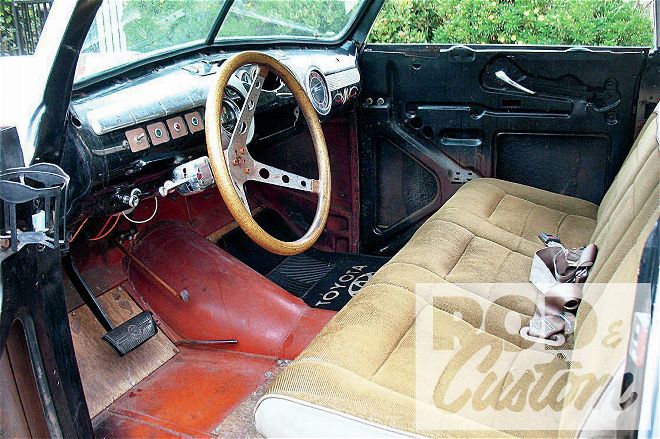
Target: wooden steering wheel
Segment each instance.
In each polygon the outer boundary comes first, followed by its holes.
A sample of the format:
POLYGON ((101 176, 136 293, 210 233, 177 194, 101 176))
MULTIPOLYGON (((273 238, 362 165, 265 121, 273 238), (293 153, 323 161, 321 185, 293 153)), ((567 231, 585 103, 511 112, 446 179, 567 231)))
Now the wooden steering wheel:
POLYGON ((326 143, 317 113, 304 89, 288 68, 272 57, 261 52, 246 51, 233 56, 221 65, 214 85, 209 92, 206 104, 206 141, 210 163, 218 189, 230 212, 244 232, 256 243, 268 251, 281 255, 293 255, 301 253, 310 248, 317 240, 323 231, 329 211, 331 190, 330 167, 326 143), (253 159, 247 148, 247 141, 258 100, 264 81, 269 72, 273 72, 283 81, 295 98, 310 130, 317 163, 319 180, 309 179, 265 164, 253 159), (267 233, 252 217, 243 184, 251 180, 318 194, 317 208, 312 224, 305 234, 296 241, 282 241, 267 233), (234 132, 224 136, 221 123, 222 104, 226 86, 235 71, 246 64, 253 64, 257 66, 255 75, 235 126, 234 132))

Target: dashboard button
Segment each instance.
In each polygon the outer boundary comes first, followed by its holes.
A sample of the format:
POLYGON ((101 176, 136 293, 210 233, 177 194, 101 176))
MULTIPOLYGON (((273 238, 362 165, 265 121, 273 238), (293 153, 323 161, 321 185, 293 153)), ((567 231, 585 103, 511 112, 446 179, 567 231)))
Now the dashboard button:
POLYGON ((145 131, 143 128, 137 128, 124 132, 132 152, 137 152, 149 148, 150 145, 149 140, 145 131))
POLYGON ((185 115, 185 119, 187 123, 189 129, 191 133, 195 133, 204 130, 204 124, 201 116, 199 112, 193 112, 185 115))
POLYGON ((170 136, 164 123, 160 122, 155 123, 146 126, 151 141, 154 146, 162 144, 167 142, 170 140, 170 136))
POLYGON ((176 139, 188 135, 188 130, 184 121, 182 117, 175 117, 167 120, 166 122, 170 132, 173 139, 176 139))

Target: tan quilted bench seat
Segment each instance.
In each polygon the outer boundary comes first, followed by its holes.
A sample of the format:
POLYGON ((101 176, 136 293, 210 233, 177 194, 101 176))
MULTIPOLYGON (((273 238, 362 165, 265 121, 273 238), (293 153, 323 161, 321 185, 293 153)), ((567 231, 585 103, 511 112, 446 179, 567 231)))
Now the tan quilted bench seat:
MULTIPOLYGON (((595 228, 598 206, 589 202, 501 180, 485 178, 467 183, 435 214, 419 229, 409 243, 384 267, 375 276, 373 281, 393 284, 413 291, 416 283, 445 281, 456 284, 475 283, 528 283, 533 253, 543 247, 537 236, 540 231, 560 236, 570 246, 576 247, 587 244, 595 228)), ((529 297, 529 301, 504 304, 508 308, 528 316, 533 314, 537 291, 530 283, 529 288, 519 292, 529 297)), ((475 286, 474 293, 488 299, 496 290, 481 291, 475 286)))
MULTIPOLYGON (((509 409, 486 416, 476 413, 458 413, 440 397, 420 403, 416 390, 416 335, 432 321, 433 346, 458 338, 465 348, 486 346, 512 354, 505 368, 537 371, 540 366, 555 372, 587 370, 612 373, 619 369, 625 356, 634 295, 621 295, 616 282, 635 283, 644 243, 658 219, 660 171, 657 118, 655 114, 648 121, 600 206, 581 200, 495 179, 479 179, 465 185, 417 231, 408 244, 374 275, 370 283, 339 312, 293 363, 282 372, 259 403, 255 414, 258 430, 267 437, 420 435, 438 437, 561 437, 579 435, 586 419, 576 411, 559 408, 547 415, 528 418, 534 430, 503 427, 517 415, 509 409), (447 300, 429 297, 417 287, 421 283, 443 283, 465 292, 467 301, 490 307, 495 317, 516 314, 523 324, 533 313, 537 292, 528 281, 532 255, 543 246, 536 237, 539 232, 558 234, 569 247, 595 243, 600 250, 584 290, 586 306, 579 307, 575 337, 568 346, 588 346, 572 352, 571 362, 562 360, 554 350, 536 347, 496 325, 481 326, 481 311, 447 300), (600 318, 620 318, 623 323, 620 335, 622 341, 607 351, 598 343, 588 343, 597 323, 593 306, 600 318), (529 300, 495 299, 507 283, 521 283, 525 287, 516 292, 529 300), (435 421, 439 428, 419 430, 416 416, 435 421), (603 290, 595 283, 607 283, 603 290)), ((421 371, 440 374, 434 390, 442 396, 462 362, 449 357, 444 362, 424 364, 421 371)), ((608 389, 620 389, 620 383, 613 379, 597 388, 595 399, 608 389)), ((560 374, 559 382, 573 379, 570 374, 560 374)), ((501 387, 493 396, 505 398, 501 387)))

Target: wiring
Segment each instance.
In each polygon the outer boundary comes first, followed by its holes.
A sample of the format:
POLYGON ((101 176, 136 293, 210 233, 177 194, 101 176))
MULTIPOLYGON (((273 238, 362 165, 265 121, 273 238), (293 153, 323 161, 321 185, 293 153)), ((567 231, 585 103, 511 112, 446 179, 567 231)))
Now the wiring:
MULTIPOLYGON (((124 211, 119 214, 109 216, 95 237, 89 239, 89 241, 98 241, 108 236, 117 226, 122 215, 129 221, 136 224, 143 224, 152 220, 158 212, 158 197, 154 198, 155 203, 154 210, 150 217, 144 220, 137 220, 133 219, 128 216, 133 210, 124 211), (108 227, 113 219, 115 220, 108 229, 108 227)), ((89 220, 87 217, 78 227, 69 240, 70 243, 77 237, 89 220)))
MULTIPOLYGON (((154 196, 155 205, 154 210, 150 217, 144 220, 135 220, 129 217, 126 211, 122 212, 121 214, 129 221, 135 224, 142 224, 146 223, 150 221, 155 217, 158 210, 158 198, 154 196)), ((131 214, 132 210, 128 212, 131 214)))
POLYGON ((106 221, 100 229, 96 236, 92 239, 95 240, 99 236, 104 233, 107 227, 110 223, 113 218, 114 220, 115 215, 110 215, 107 219, 106 221))
POLYGON ((118 213, 114 215, 110 216, 99 233, 96 237, 90 239, 90 241, 97 241, 102 239, 109 235, 115 228, 117 225, 121 217, 118 213), (109 223, 112 218, 115 218, 115 222, 112 225, 107 231, 103 232, 106 227, 109 223))
POLYGON ((68 241, 68 242, 72 242, 78 235, 89 219, 89 218, 90 217, 86 218, 85 219, 76 230, 68 241))

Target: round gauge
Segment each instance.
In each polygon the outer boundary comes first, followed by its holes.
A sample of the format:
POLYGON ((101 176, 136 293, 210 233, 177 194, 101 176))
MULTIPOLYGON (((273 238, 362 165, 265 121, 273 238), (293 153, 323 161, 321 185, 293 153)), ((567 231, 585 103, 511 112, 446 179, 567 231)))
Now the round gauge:
POLYGON ((325 78, 320 71, 314 69, 309 72, 307 80, 307 85, 309 96, 314 107, 320 115, 325 115, 329 113, 331 105, 330 94, 325 78))

